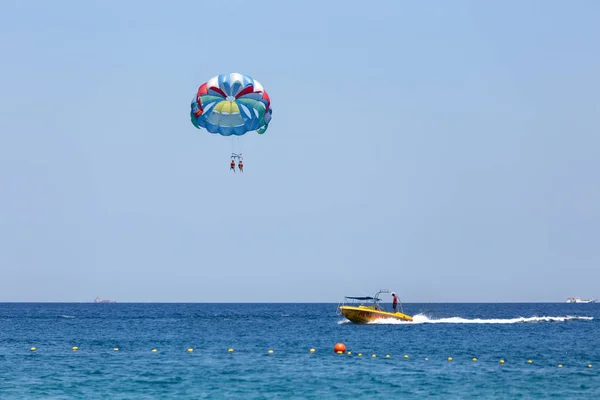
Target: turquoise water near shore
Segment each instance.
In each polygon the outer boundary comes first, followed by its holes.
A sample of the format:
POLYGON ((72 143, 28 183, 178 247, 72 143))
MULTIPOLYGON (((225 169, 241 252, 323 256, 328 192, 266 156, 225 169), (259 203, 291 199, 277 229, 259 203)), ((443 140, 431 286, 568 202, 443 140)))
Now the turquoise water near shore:
POLYGON ((404 304, 405 311, 416 317, 413 323, 384 322, 370 325, 354 325, 335 313, 337 304, 172 304, 2 303, 0 307, 0 399, 79 398, 83 399, 188 398, 236 398, 251 399, 298 398, 333 399, 401 397, 406 398, 600 398, 600 304, 404 304), (352 354, 335 354, 332 347, 342 341, 352 354))

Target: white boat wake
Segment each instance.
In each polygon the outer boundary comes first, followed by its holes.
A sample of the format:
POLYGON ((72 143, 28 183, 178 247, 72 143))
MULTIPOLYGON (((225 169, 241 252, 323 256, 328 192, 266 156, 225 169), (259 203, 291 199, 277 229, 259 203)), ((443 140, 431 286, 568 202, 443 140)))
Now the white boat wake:
MULTIPOLYGON (((470 319, 459 317, 435 318, 431 318, 423 314, 418 314, 413 316, 413 321, 405 321, 389 318, 391 319, 379 319, 368 323, 371 324, 382 324, 386 325, 390 324, 399 325, 430 324, 438 324, 442 323, 451 324, 508 324, 523 323, 546 322, 564 322, 574 320, 585 320, 587 321, 595 319, 593 317, 581 316, 560 316, 524 317, 510 318, 482 319, 478 318, 474 319, 470 319)), ((338 324, 352 323, 350 320, 342 320, 338 324)))

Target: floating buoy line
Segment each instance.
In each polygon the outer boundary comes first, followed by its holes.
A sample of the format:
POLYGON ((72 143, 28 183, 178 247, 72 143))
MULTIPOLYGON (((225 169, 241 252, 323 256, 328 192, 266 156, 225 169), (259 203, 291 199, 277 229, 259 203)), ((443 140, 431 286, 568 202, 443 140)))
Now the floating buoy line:
MULTIPOLYGON (((333 354, 339 355, 352 356, 352 352, 347 350, 345 344, 341 343, 336 343, 333 349, 333 354)), ((521 361, 515 361, 509 362, 502 358, 495 362, 501 365, 514 365, 523 363, 528 364, 534 364, 533 359, 529 359, 521 361)), ((563 366, 573 366, 580 365, 590 369, 593 367, 592 363, 582 363, 572 364, 561 362, 555 365, 559 368, 563 368, 563 366)), ((78 346, 73 346, 69 349, 73 352, 81 352, 85 353, 85 348, 82 349, 78 346)), ((464 361, 471 360, 471 363, 480 363, 480 359, 476 357, 466 357, 464 361)), ((43 348, 39 349, 36 347, 29 347, 30 352, 43 352, 43 348)), ((314 354, 318 352, 314 347, 306 350, 310 354, 314 354)), ((151 353, 159 353, 159 348, 151 348, 147 351, 151 353)), ((194 353, 196 350, 192 347, 188 347, 185 351, 188 353, 194 353)), ((409 360, 409 354, 403 354, 405 355, 397 357, 403 360, 409 360)), ((275 349, 267 349, 266 354, 275 354, 275 349)), ((395 358, 389 353, 384 356, 385 359, 390 359, 395 358)), ((224 352, 233 353, 235 349, 229 348, 224 350, 224 352)), ((450 356, 445 359, 449 362, 455 362, 453 357, 450 356)), ((121 350, 119 347, 113 347, 112 351, 116 352, 121 350)), ((376 359, 378 355, 375 353, 371 353, 371 358, 376 359)), ((358 352, 355 357, 362 357, 364 353, 358 352)), ((429 361, 430 357, 420 358, 425 361, 429 361)))

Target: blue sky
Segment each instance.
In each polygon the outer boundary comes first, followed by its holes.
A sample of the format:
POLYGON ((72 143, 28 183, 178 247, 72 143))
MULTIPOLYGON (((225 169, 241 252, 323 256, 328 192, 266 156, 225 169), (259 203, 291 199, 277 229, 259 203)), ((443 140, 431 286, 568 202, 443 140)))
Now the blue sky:
POLYGON ((595 1, 428 1, 322 2, 82 1, 4 1, 0 6, 0 254, 0 301, 88 301, 97 296, 123 301, 263 302, 337 302, 345 295, 370 295, 380 288, 396 290, 404 302, 564 301, 567 296, 600 297, 600 86, 599 3, 595 1), (194 128, 189 120, 189 105, 199 85, 214 75, 231 72, 250 74, 262 83, 272 98, 273 119, 266 134, 244 137, 245 175, 228 171, 230 140, 194 128))

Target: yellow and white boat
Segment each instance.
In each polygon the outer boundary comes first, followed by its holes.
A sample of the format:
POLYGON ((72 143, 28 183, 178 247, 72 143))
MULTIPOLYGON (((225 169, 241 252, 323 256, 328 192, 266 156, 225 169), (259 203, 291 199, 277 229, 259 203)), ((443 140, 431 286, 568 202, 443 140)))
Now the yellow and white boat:
POLYGON ((343 304, 338 307, 338 314, 340 313, 349 320, 355 323, 362 324, 372 322, 379 319, 394 319, 406 321, 412 321, 413 317, 406 314, 405 315, 401 302, 397 302, 401 311, 395 312, 388 312, 379 304, 382 300, 378 296, 383 293, 393 293, 386 289, 382 289, 373 297, 352 297, 346 296, 343 304), (354 302, 349 302, 350 300, 354 302))

